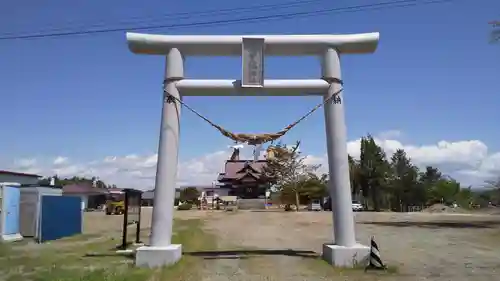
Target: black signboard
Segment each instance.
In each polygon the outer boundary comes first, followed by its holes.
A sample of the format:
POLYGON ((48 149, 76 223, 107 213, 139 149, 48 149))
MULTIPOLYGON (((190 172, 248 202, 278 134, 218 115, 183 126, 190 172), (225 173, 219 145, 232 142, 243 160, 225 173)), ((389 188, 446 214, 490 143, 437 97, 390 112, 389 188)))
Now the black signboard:
POLYGON ((124 212, 123 226, 122 237, 122 243, 121 248, 125 249, 127 246, 127 241, 128 229, 131 225, 135 225, 135 243, 140 243, 141 212, 142 191, 133 189, 126 189, 122 191, 125 193, 124 212))

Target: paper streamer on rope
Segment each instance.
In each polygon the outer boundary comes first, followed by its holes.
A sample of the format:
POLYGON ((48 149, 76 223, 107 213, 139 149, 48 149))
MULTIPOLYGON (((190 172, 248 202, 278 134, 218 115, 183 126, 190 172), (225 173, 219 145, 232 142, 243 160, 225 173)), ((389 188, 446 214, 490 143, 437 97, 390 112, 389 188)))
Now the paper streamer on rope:
POLYGON ((382 262, 380 252, 378 246, 375 241, 373 236, 371 237, 370 248, 369 263, 365 270, 371 269, 384 270, 386 269, 386 265, 382 262))

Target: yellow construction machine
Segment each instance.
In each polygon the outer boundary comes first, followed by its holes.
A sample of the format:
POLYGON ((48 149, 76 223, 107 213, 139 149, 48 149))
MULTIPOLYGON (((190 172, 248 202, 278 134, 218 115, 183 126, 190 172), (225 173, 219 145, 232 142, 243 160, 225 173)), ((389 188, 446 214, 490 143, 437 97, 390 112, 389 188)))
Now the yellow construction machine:
POLYGON ((106 203, 106 215, 121 215, 124 213, 125 207, 125 199, 124 194, 109 194, 106 203))

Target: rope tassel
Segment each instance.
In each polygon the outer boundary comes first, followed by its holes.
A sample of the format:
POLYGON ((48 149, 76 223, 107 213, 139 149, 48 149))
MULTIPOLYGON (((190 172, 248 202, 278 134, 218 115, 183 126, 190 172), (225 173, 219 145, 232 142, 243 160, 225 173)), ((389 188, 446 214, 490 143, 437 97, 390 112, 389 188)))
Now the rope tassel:
MULTIPOLYGON (((280 131, 273 133, 252 134, 240 133, 235 133, 231 132, 216 124, 195 110, 178 98, 168 93, 164 86, 164 93, 166 97, 166 102, 170 103, 177 102, 183 106, 216 129, 224 136, 238 143, 244 143, 255 146, 263 144, 277 140, 283 136, 289 131, 313 113, 320 108, 332 100, 337 104, 339 99, 338 95, 343 91, 343 87, 334 93, 328 98, 322 102, 318 104, 305 114, 296 121, 292 123, 280 131)), ((332 80, 336 83, 343 85, 342 80, 338 79, 332 80)))
POLYGON ((385 264, 382 262, 379 249, 377 244, 375 241, 373 236, 371 237, 370 248, 369 263, 367 267, 366 266, 365 271, 369 269, 381 270, 385 270, 387 268, 385 264))

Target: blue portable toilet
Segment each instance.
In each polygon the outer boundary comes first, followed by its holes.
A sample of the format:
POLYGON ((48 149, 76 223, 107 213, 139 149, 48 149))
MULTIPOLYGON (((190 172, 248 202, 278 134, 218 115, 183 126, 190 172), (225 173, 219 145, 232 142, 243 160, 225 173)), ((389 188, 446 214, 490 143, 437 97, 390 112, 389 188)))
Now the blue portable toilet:
POLYGON ((22 240, 23 238, 20 233, 19 226, 20 202, 20 195, 19 184, 15 183, 0 183, 0 240, 5 241, 15 241, 22 240))

